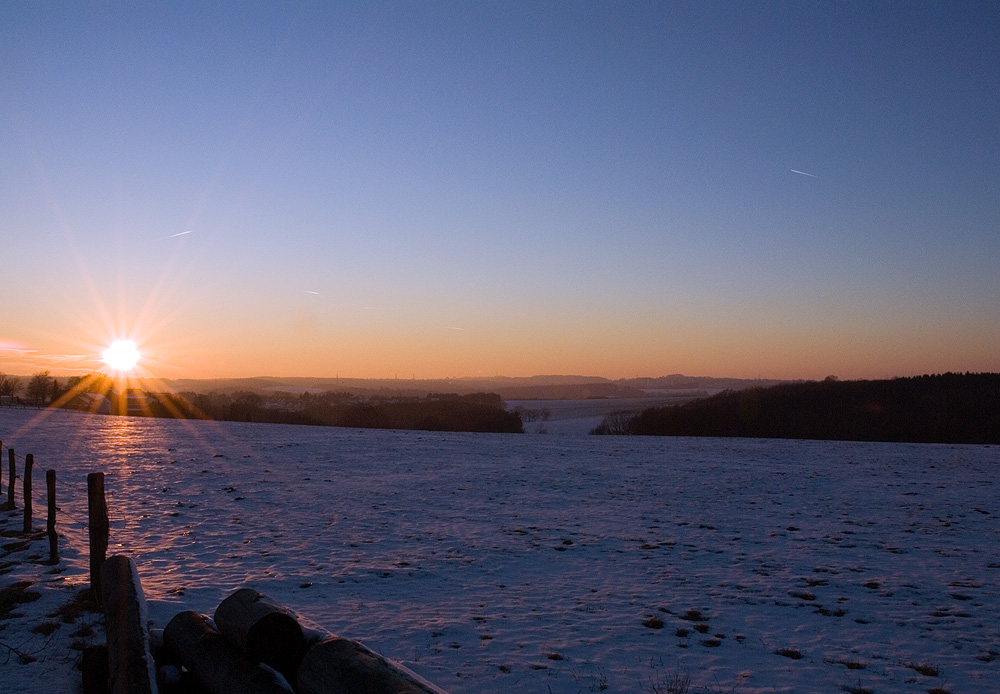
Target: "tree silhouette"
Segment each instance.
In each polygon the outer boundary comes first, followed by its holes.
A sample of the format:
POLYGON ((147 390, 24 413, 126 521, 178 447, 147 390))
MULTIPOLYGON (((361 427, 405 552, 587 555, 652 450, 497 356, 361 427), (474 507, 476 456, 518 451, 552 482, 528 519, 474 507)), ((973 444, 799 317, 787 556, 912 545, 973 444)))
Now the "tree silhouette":
POLYGON ((24 385, 18 377, 0 373, 0 396, 8 396, 12 398, 20 392, 24 385))
POLYGON ((33 374, 28 384, 26 391, 26 395, 29 401, 34 404, 40 406, 44 405, 48 403, 51 389, 50 383, 51 379, 49 370, 45 370, 33 374))

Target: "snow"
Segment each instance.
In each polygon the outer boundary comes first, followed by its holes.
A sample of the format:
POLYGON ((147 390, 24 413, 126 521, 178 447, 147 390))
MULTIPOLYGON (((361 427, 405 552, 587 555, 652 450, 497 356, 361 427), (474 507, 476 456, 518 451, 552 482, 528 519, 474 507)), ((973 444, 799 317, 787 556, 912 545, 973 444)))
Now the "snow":
MULTIPOLYGON (((1000 503, 997 447, 799 441, 452 434, 143 419, 0 408, 2 443, 59 472, 61 509, 85 520, 85 477, 90 471, 104 470, 112 520, 111 549, 135 557, 155 628, 185 608, 209 613, 236 588, 247 584, 339 635, 358 639, 453 694, 511 691, 663 693, 673 677, 691 676, 692 692, 835 692, 862 686, 876 692, 1000 692, 1000 503)), ((0 681, 5 692, 78 692, 70 624, 45 637, 30 631, 88 581, 83 525, 62 516, 63 560, 56 575, 18 551, 0 561, 20 560, 0 584, 29 579, 44 596, 15 610, 21 617, 0 622, 0 641, 34 655, 32 664, 0 656, 0 681)), ((0 513, 5 529, 20 527, 20 511, 0 513)))

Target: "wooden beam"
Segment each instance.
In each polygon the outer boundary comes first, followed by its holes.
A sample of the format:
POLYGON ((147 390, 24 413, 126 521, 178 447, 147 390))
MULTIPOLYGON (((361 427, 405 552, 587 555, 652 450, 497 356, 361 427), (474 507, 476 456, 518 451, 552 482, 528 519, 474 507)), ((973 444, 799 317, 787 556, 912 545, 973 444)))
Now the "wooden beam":
POLYGON ((123 555, 114 555, 104 562, 102 573, 103 606, 106 625, 111 694, 157 694, 156 670, 149 648, 145 600, 134 561, 123 555))

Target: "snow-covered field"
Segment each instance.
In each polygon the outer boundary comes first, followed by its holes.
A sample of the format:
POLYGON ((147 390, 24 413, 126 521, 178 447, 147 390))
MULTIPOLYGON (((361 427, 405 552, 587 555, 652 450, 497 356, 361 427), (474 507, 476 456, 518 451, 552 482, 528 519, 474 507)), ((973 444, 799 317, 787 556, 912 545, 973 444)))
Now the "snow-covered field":
MULTIPOLYGON (((673 679, 690 675, 692 692, 954 692, 1000 692, 1000 451, 997 447, 744 440, 446 434, 120 418, 55 412, 32 424, 40 412, 0 409, 2 443, 59 472, 62 508, 85 520, 85 473, 105 471, 112 517, 112 552, 128 552, 138 564, 154 625, 162 626, 182 608, 209 612, 235 588, 248 583, 336 633, 361 640, 455 694, 514 691, 565 694, 597 692, 665 694, 673 679)), ((30 579, 43 598, 15 609, 22 617, 0 622, 0 641, 37 658, 27 665, 0 652, 0 687, 5 692, 77 692, 70 633, 88 618, 44 636, 30 631, 87 580, 83 530, 63 515, 64 559, 58 574, 27 560, 30 550, 11 549, 0 563, 21 560, 0 577, 0 587, 30 579)), ((5 529, 16 528, 21 516, 2 512, 5 529)))

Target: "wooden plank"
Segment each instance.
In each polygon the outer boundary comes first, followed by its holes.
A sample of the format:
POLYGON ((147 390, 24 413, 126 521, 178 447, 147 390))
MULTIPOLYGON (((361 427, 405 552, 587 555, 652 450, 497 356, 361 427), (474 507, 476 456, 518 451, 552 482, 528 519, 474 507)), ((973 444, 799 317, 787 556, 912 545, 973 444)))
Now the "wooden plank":
POLYGON ((115 555, 105 560, 102 572, 102 601, 105 617, 111 694, 157 694, 156 669, 149 648, 146 605, 137 570, 133 561, 124 555, 115 555))

